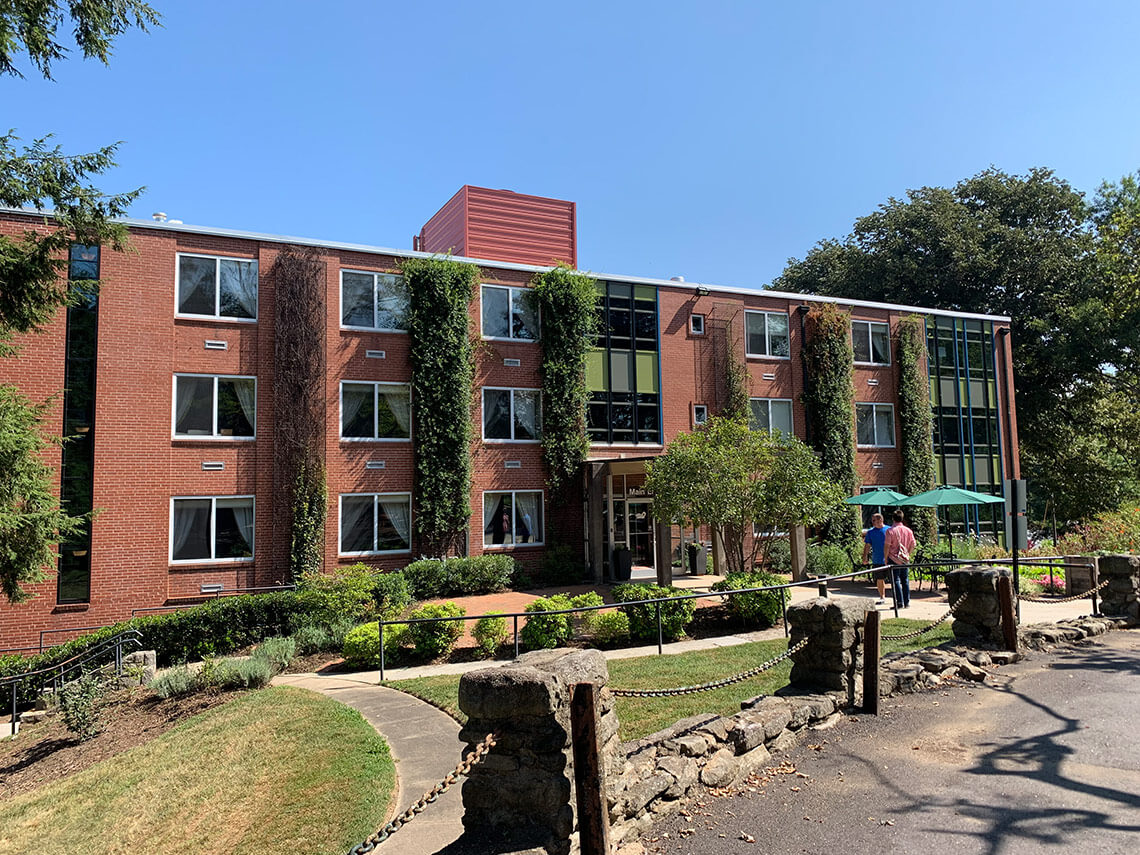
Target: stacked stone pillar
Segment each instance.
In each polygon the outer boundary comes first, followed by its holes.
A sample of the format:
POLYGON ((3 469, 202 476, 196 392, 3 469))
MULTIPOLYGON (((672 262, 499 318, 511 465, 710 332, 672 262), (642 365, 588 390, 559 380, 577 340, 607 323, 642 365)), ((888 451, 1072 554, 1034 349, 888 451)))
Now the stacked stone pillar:
POLYGON ((955 612, 955 618, 951 627, 955 637, 965 642, 1003 643, 998 585, 998 579, 1003 576, 1012 578, 1012 571, 1005 567, 971 566, 951 571, 945 577, 949 602, 956 603, 965 594, 969 595, 955 612))
MULTIPOLYGON (((575 817, 570 707, 573 684, 588 681, 604 688, 609 678, 604 656, 597 650, 552 650, 527 653, 507 665, 466 673, 460 681, 459 707, 469 718, 459 737, 473 748, 488 732, 497 734, 497 745, 480 765, 475 766, 463 785, 465 844, 474 850, 492 837, 510 840, 509 846, 494 851, 544 851, 553 855, 569 854, 575 817)), ((610 692, 602 690, 598 738, 607 779, 620 772, 618 722, 610 692)))
POLYGON ((865 599, 835 597, 813 599, 791 606, 786 613, 790 628, 790 646, 794 647, 806 638, 808 642, 805 647, 792 655, 791 685, 796 687, 817 688, 842 692, 852 706, 860 702, 863 659, 863 633, 867 603, 865 599))
POLYGON ((1140 623, 1140 555, 1112 555, 1099 557, 1099 577, 1102 582, 1107 581, 1107 585, 1101 592, 1101 600, 1100 613, 1109 616, 1123 616, 1140 623))

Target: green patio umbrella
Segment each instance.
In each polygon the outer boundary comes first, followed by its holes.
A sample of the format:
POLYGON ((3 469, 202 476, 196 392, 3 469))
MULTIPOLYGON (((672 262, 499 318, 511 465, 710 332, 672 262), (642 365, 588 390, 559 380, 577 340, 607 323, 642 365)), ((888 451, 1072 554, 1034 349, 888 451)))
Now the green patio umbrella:
POLYGON ((850 505, 871 506, 894 506, 898 500, 907 498, 904 494, 885 488, 877 488, 877 489, 845 498, 843 502, 850 505))
MULTIPOLYGON (((922 493, 888 502, 882 503, 894 506, 927 507, 935 507, 958 505, 970 505, 1004 503, 1004 497, 984 494, 958 487, 945 485, 922 493)), ((953 543, 951 535, 949 539, 951 561, 953 559, 953 543)))

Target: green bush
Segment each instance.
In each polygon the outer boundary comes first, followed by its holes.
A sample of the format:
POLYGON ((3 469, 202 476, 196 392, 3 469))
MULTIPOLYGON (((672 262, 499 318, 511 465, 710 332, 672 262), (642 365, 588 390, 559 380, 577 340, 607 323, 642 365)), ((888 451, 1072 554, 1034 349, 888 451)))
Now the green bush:
POLYGON ((110 687, 95 673, 88 673, 76 680, 65 685, 60 693, 60 707, 63 719, 68 730, 76 735, 80 741, 86 741, 99 734, 105 727, 99 708, 101 701, 110 687))
POLYGON ((845 549, 833 544, 826 544, 817 546, 809 546, 806 553, 806 573, 813 576, 832 576, 850 573, 854 570, 850 557, 845 549))
MULTIPOLYGON (((601 595, 592 591, 588 591, 571 598, 570 602, 572 608, 584 608, 600 606, 604 605, 604 600, 601 595)), ((603 613, 599 609, 580 613, 570 617, 575 618, 585 632, 590 633, 594 632, 594 625, 598 617, 603 613)))
POLYGON ((296 652, 296 642, 294 638, 274 637, 263 640, 254 650, 253 657, 265 660, 274 674, 284 671, 292 661, 296 652))
POLYGON ((377 614, 384 620, 393 620, 401 616, 406 609, 412 604, 413 600, 410 586, 403 572, 398 572, 376 573, 373 577, 372 594, 376 607, 377 614))
POLYGON ((488 554, 478 556, 437 559, 422 559, 407 566, 403 572, 413 596, 420 600, 433 599, 450 596, 492 593, 503 590, 509 587, 516 571, 516 563, 512 556, 501 554, 488 554))
POLYGON ((475 623, 472 633, 482 652, 488 657, 493 657, 501 645, 506 641, 508 634, 507 621, 505 617, 498 616, 501 612, 489 612, 475 623))
POLYGON ((260 688, 268 685, 273 676, 272 665, 268 660, 256 656, 246 659, 225 659, 216 663, 207 676, 206 669, 202 673, 202 688, 215 688, 221 690, 260 688))
POLYGON ((576 549, 566 544, 555 544, 546 547, 543 558, 540 573, 543 583, 553 587, 572 585, 580 583, 587 576, 587 569, 583 560, 580 549, 576 549))
POLYGON ((315 624, 307 624, 298 628, 293 635, 297 653, 304 655, 334 649, 338 646, 332 642, 332 637, 326 627, 315 624))
POLYGON ((601 644, 614 644, 628 639, 630 632, 629 620, 626 614, 620 611, 598 612, 591 623, 592 630, 596 641, 601 644))
MULTIPOLYGON (((673 599, 688 594, 680 588, 635 584, 622 584, 614 587, 613 596, 616 602, 621 603, 642 600, 661 599, 661 614, 662 636, 665 641, 674 641, 684 636, 685 628, 692 619, 695 610, 694 599, 673 599)), ((652 603, 622 607, 622 611, 628 616, 632 638, 642 640, 657 640, 656 606, 652 603)))
POLYGON ((328 622, 345 618, 355 622, 369 619, 377 615, 378 610, 374 592, 378 574, 375 569, 361 562, 347 567, 339 567, 331 572, 312 571, 302 574, 298 580, 297 596, 304 601, 311 604, 314 612, 322 620, 328 622))
MULTIPOLYGON (((379 625, 375 621, 355 627, 345 634, 342 646, 344 658, 348 664, 358 667, 378 667, 380 660, 379 625)), ((409 640, 407 624, 391 624, 385 626, 384 647, 386 661, 396 661, 409 640)))
POLYGON ((536 599, 523 610, 531 616, 526 618, 526 623, 520 631, 520 640, 529 649, 552 649, 564 644, 572 637, 573 631, 572 615, 566 614, 548 615, 541 612, 556 611, 572 608, 573 605, 569 597, 563 594, 558 594, 551 597, 536 599))
POLYGON ((785 538, 779 538, 774 540, 769 544, 767 559, 770 572, 790 576, 792 572, 791 550, 789 541, 785 538))
POLYGON ((163 699, 183 696, 196 691, 196 679, 187 666, 183 664, 165 671, 154 679, 150 684, 150 688, 163 699))
MULTIPOLYGON (((464 632, 464 622, 459 620, 428 623, 410 623, 408 632, 417 654, 425 659, 435 659, 449 653, 464 632)), ((411 613, 408 619, 413 620, 449 617, 460 617, 466 614, 466 609, 452 602, 422 606, 411 613)))
MULTIPOLYGON (((746 620, 759 622, 762 627, 772 626, 783 617, 784 593, 780 590, 729 595, 727 599, 730 610, 746 620)), ((762 587, 783 584, 785 580, 770 573, 758 572, 743 574, 730 574, 712 586, 712 591, 723 591, 762 587)))

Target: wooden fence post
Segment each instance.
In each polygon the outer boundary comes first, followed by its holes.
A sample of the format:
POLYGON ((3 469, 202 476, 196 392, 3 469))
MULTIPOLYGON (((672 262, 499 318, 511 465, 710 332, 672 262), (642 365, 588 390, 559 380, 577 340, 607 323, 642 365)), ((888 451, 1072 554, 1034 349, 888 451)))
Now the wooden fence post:
POLYGON ((1011 576, 998 576, 998 587, 1000 614, 1004 644, 1007 650, 1014 652, 1018 651, 1017 627, 1015 616, 1013 593, 1013 582, 1011 576))
POLYGON ((605 773, 598 736, 598 686, 593 683, 576 683, 573 688, 571 703, 571 724, 573 748, 574 776, 576 792, 581 855, 609 855, 609 820, 605 789, 605 773))
POLYGON ((881 646, 881 617, 878 610, 868 610, 865 616, 864 635, 863 678, 863 712, 877 715, 879 711, 881 646))

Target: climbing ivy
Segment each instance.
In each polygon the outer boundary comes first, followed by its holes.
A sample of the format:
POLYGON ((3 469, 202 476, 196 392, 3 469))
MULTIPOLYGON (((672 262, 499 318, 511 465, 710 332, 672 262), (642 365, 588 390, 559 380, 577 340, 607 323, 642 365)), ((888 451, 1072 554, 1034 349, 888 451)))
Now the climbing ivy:
POLYGON ((736 324, 729 324, 722 333, 723 343, 723 385, 724 391, 723 406, 719 414, 724 418, 749 420, 751 416, 750 401, 750 376, 746 364, 740 354, 740 347, 735 336, 736 324))
MULTIPOLYGON (((840 485, 847 495, 853 495, 857 482, 855 463, 853 352, 850 336, 850 315, 829 302, 810 308, 805 319, 806 340, 802 351, 806 372, 806 386, 803 398, 812 426, 811 444, 819 454, 823 472, 832 481, 840 485)), ((848 506, 839 506, 824 527, 824 539, 846 546, 860 531, 858 512, 848 506)))
POLYGON ((460 552, 470 515, 473 378, 473 349, 469 310, 479 278, 479 268, 447 258, 407 259, 401 265, 409 295, 408 327, 412 376, 411 391, 413 420, 415 529, 420 551, 431 556, 460 552))
MULTIPOLYGON (((933 445, 933 431, 929 376, 925 363, 926 347, 926 330, 924 317, 908 316, 897 323, 897 360, 899 375, 899 414, 902 466, 901 492, 912 495, 932 489, 935 482, 935 463, 933 445)), ((936 518, 932 509, 919 508, 911 510, 911 520, 918 539, 926 543, 933 543, 936 530, 936 518)))
POLYGON ((532 297, 542 317, 542 449, 551 488, 556 489, 576 475, 590 447, 586 431, 586 410, 588 395, 585 378, 586 358, 597 334, 598 322, 597 306, 598 292, 593 278, 562 265, 534 276, 532 297))

